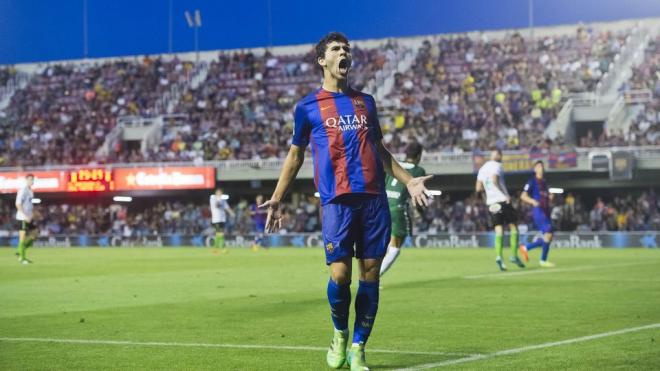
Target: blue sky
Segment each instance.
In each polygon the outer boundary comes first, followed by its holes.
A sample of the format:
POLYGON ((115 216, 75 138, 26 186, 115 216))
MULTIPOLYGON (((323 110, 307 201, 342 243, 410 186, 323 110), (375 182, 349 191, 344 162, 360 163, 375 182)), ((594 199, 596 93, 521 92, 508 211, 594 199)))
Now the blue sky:
MULTIPOLYGON (((351 39, 379 38, 477 30, 527 27, 528 21, 528 0, 502 0, 498 1, 478 0, 346 0, 334 2, 306 0, 250 0, 240 1, 210 0, 87 0, 88 37, 89 57, 99 57, 161 53, 168 52, 170 2, 172 6, 172 45, 175 52, 194 50, 193 31, 186 25, 184 10, 201 10, 203 23, 199 33, 200 49, 206 50, 275 45, 288 45, 314 42, 327 32, 334 30, 344 31, 351 39)), ((84 47, 83 38, 84 0, 0 0, 0 64, 82 58, 84 47)), ((660 0, 535 0, 534 23, 538 26, 647 17, 660 17, 660 0)))

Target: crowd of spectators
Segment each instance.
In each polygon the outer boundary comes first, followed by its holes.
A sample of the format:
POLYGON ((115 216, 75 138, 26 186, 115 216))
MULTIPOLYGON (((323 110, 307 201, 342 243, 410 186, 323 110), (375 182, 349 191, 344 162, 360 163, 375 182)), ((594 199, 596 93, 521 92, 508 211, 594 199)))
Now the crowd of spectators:
MULTIPOLYGON (((96 204, 53 204, 36 207, 36 217, 42 236, 66 234, 110 235, 126 237, 135 237, 176 234, 187 235, 210 235, 214 233, 208 204, 180 201, 160 201, 151 206, 144 207, 115 204, 107 206, 96 204)), ((551 218, 554 229, 558 231, 631 231, 660 230, 660 200, 653 189, 635 195, 631 192, 624 196, 614 196, 608 199, 602 197, 587 203, 580 194, 555 195, 551 204, 551 218)), ((483 199, 473 194, 466 197, 453 197, 445 195, 438 197, 423 211, 413 211, 415 233, 441 233, 484 232, 492 229, 488 209, 483 199)), ((282 233, 307 233, 320 231, 320 199, 310 195, 296 194, 291 202, 284 205, 282 233)), ((255 230, 251 210, 254 199, 242 198, 232 205, 235 216, 229 216, 226 228, 228 233, 242 235, 252 234, 255 230)), ((15 229, 14 218, 15 211, 11 203, 3 203, 0 207, 0 234, 6 235, 15 229)), ((513 206, 519 213, 521 230, 533 230, 531 207, 520 202, 519 197, 512 197, 513 206)))
MULTIPOLYGON (((313 52, 285 55, 241 51, 221 53, 209 63, 206 79, 194 87, 190 83, 192 74, 199 66, 175 58, 170 60, 156 58, 90 63, 54 64, 32 78, 26 87, 15 92, 9 106, 0 113, 0 166, 66 164, 98 162, 189 161, 282 158, 287 150, 293 124, 292 109, 297 100, 319 86, 321 77, 313 52), (175 84, 180 88, 172 108, 180 119, 166 120, 161 143, 143 152, 134 148, 118 146, 103 158, 96 154, 120 116, 163 113, 162 100, 175 84)), ((597 31, 580 25, 573 33, 538 37, 530 41, 517 32, 493 40, 487 37, 445 36, 429 39, 418 49, 412 67, 394 76, 394 88, 382 103, 382 125, 388 147, 395 152, 401 151, 409 141, 416 140, 435 151, 458 152, 493 148, 537 151, 560 150, 568 148, 561 137, 550 140, 543 135, 569 93, 593 91, 629 37, 631 31, 597 31)), ((363 89, 388 61, 407 52, 408 48, 392 40, 376 48, 353 47, 352 86, 357 89, 363 89)), ((658 142, 656 106, 644 113, 631 129, 631 137, 620 141, 646 144, 658 142)), ((658 95, 657 41, 648 62, 637 70, 631 85, 644 84, 658 95)), ((590 146, 617 141, 613 138, 587 138, 583 144, 590 146)), ((0 69, 0 79, 7 75, 11 69, 0 69)))
MULTIPOLYGON (((320 86, 321 76, 314 52, 298 55, 274 55, 268 52, 263 55, 256 55, 251 52, 220 53, 217 60, 211 61, 206 81, 194 89, 190 88, 184 92, 176 111, 185 114, 188 119, 178 125, 174 123, 167 126, 160 146, 144 154, 146 160, 157 161, 250 159, 280 158, 285 157, 293 126, 293 107, 296 101, 320 86)), ((353 46, 352 86, 358 90, 363 88, 385 64, 387 51, 398 48, 395 44, 387 44, 382 48, 365 49, 353 46)))
POLYGON ((633 69, 633 74, 630 80, 626 82, 622 88, 624 94, 634 91, 645 90, 651 92, 650 101, 644 102, 643 109, 639 112, 638 116, 634 119, 627 135, 619 134, 620 141, 634 145, 660 145, 660 35, 651 41, 646 51, 644 62, 638 67, 633 69))
POLYGON ((493 148, 541 151, 564 146, 561 137, 552 142, 542 134, 556 116, 567 93, 592 92, 626 41, 629 32, 597 32, 589 28, 579 27, 574 35, 548 36, 526 41, 521 34, 515 33, 501 39, 473 38, 466 36, 442 37, 435 40, 427 40, 420 49, 415 62, 409 70, 396 75, 394 88, 388 99, 394 112, 389 126, 397 134, 386 137, 394 151, 404 146, 408 140, 417 140, 426 147, 451 152, 493 148))
POLYGON ((15 92, 8 107, 0 113, 0 166, 12 166, 89 163, 96 160, 96 152, 103 143, 107 134, 114 128, 118 117, 125 115, 153 115, 157 102, 172 84, 185 82, 193 65, 189 62, 183 62, 175 58, 169 61, 146 57, 142 60, 89 63, 55 64, 44 69, 42 73, 33 76, 25 88, 15 92))

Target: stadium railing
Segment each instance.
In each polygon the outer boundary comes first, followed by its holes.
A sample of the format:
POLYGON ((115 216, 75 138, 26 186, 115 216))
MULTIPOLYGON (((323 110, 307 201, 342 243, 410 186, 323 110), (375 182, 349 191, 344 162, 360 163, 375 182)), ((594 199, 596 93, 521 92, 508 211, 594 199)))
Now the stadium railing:
MULTIPOLYGON (((201 164, 190 161, 178 162, 142 162, 102 164, 94 163, 83 165, 53 165, 30 167, 6 167, 0 168, 0 172, 17 172, 59 170, 69 171, 92 168, 98 169, 156 167, 183 167, 212 166, 218 170, 218 179, 229 180, 253 180, 255 176, 261 179, 277 179, 285 159, 276 159, 240 160, 206 161, 201 164)), ((576 164, 567 168, 547 169, 552 172, 571 171, 590 171, 589 154, 593 152, 615 152, 619 151, 632 152, 637 159, 645 161, 642 167, 652 169, 660 169, 660 146, 653 146, 631 147, 600 147, 576 148, 552 154, 575 153, 576 164)), ((475 160, 475 155, 487 157, 487 153, 475 152, 452 153, 436 152, 426 152, 422 158, 422 164, 431 174, 470 174, 474 172, 475 160)), ((539 159, 547 161, 551 153, 532 153, 521 151, 505 151, 504 154, 518 157, 529 156, 530 161, 539 159)), ((300 174, 300 178, 312 178, 312 159, 307 157, 300 174)), ((404 155, 398 154, 394 156, 399 160, 404 160, 404 155)))

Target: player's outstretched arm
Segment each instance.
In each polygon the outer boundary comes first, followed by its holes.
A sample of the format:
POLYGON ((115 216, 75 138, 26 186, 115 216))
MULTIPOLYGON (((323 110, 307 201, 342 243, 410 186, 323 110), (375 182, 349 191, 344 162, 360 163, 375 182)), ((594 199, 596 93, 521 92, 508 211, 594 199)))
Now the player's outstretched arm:
POLYGON ((289 190, 301 167, 304 161, 304 148, 292 144, 285 160, 278 182, 270 200, 257 207, 262 208, 267 208, 268 211, 266 221, 265 232, 269 233, 281 227, 281 214, 279 209, 280 203, 289 190))
POLYGON ((377 149, 382 160, 386 172, 395 178, 400 182, 406 185, 414 206, 428 206, 430 194, 424 183, 434 176, 430 175, 414 178, 404 169, 400 165, 393 157, 390 152, 386 149, 381 141, 377 145, 377 149))

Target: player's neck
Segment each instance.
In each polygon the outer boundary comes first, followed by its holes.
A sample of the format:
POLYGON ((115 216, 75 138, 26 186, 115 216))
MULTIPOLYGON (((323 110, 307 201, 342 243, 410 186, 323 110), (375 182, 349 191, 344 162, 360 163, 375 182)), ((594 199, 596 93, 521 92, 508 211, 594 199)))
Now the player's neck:
POLYGON ((350 89, 348 82, 348 79, 341 79, 341 80, 330 77, 328 78, 324 78, 322 88, 327 91, 335 93, 347 93, 350 89))

